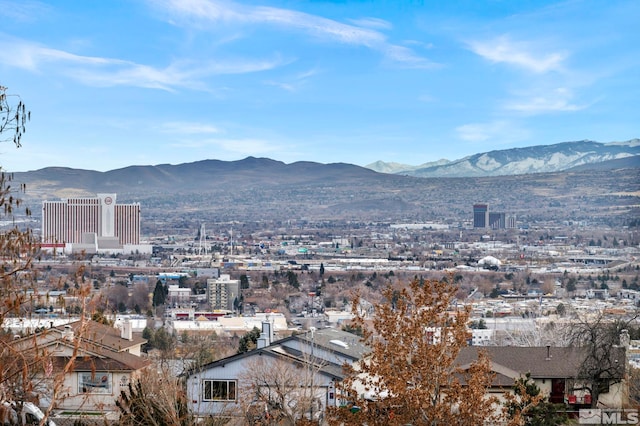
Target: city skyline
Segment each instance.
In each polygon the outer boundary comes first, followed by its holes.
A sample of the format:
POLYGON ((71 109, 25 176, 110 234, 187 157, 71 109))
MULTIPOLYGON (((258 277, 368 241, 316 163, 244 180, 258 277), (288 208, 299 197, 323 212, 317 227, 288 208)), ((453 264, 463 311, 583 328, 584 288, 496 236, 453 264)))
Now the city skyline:
POLYGON ((637 116, 639 32, 635 30, 640 4, 632 1, 597 3, 584 1, 403 3, 387 2, 292 2, 269 0, 262 2, 148 0, 102 3, 0 0, 0 74, 9 94, 19 94, 33 114, 20 149, 4 144, 1 165, 7 171, 27 171, 55 165, 104 171, 134 165, 178 164, 207 159, 238 160, 248 156, 265 157, 289 163, 297 161, 344 162, 363 166, 378 160, 416 165, 445 158, 453 160, 479 152, 587 139, 603 142, 624 141, 638 137, 637 116))

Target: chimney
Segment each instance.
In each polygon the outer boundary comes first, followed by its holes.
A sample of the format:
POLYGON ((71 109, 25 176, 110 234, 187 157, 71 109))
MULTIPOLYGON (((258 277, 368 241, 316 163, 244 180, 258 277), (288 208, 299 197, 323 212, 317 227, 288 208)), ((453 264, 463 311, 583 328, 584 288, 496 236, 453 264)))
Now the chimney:
POLYGON ((66 325, 65 324, 64 329, 62 332, 62 338, 71 341, 73 341, 74 337, 74 332, 71 326, 70 325, 66 325))
POLYGON ((257 348, 259 349, 264 348, 270 345, 272 341, 273 337, 271 323, 267 321, 262 321, 262 331, 259 338, 257 340, 257 348))
POLYGON ((132 339, 132 325, 129 320, 128 318, 123 321, 121 329, 121 338, 131 341, 132 339))
POLYGON ((622 329, 620 335, 620 346, 628 350, 630 346, 630 335, 628 330, 626 329, 622 329))
POLYGON ((546 359, 547 361, 551 360, 550 349, 550 345, 548 345, 546 346, 547 352, 546 359))

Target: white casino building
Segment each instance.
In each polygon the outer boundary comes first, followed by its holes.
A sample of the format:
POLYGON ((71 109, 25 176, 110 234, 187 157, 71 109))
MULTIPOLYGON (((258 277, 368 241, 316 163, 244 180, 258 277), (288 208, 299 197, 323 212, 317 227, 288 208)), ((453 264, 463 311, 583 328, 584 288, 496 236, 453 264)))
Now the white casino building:
POLYGON ((102 193, 92 197, 81 197, 65 199, 57 201, 44 201, 42 209, 42 248, 55 248, 62 249, 66 252, 104 253, 151 253, 151 245, 140 245, 140 231, 141 211, 139 203, 121 204, 116 204, 116 193, 102 193))

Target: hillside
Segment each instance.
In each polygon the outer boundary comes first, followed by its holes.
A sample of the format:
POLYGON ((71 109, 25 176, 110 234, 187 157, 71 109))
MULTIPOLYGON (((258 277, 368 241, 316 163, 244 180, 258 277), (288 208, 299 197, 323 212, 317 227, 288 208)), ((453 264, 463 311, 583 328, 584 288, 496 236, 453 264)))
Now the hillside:
POLYGON ((565 142, 551 145, 543 145, 494 151, 475 154, 455 161, 443 161, 416 166, 401 165, 396 163, 386 163, 381 160, 366 167, 381 172, 399 174, 421 177, 475 177, 498 176, 557 172, 572 169, 579 166, 596 164, 612 160, 628 158, 635 158, 635 162, 640 162, 640 138, 624 142, 616 142, 607 144, 590 141, 565 142))
POLYGON ((293 221, 411 222, 440 221, 457 226, 470 219, 472 203, 488 202, 493 211, 502 211, 517 215, 520 221, 530 223, 578 221, 616 226, 627 225, 640 217, 640 170, 638 163, 624 164, 605 170, 583 170, 495 177, 459 178, 424 178, 378 173, 362 167, 342 163, 330 164, 303 162, 287 164, 269 159, 249 157, 243 160, 231 162, 208 160, 177 165, 133 166, 106 172, 60 168, 50 168, 15 174, 15 181, 27 184, 27 192, 24 201, 34 211, 34 218, 38 220, 42 200, 94 194, 100 192, 116 192, 119 202, 139 202, 143 208, 143 232, 154 233, 179 229, 196 230, 202 222, 256 222, 289 223, 293 221))

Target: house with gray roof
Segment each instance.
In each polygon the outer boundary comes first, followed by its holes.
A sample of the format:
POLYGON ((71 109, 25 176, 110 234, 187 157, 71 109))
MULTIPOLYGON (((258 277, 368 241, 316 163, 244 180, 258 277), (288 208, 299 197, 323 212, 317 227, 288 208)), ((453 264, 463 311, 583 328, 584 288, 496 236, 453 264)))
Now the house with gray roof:
POLYGON ((318 420, 327 407, 336 405, 335 383, 344 379, 343 365, 352 365, 364 357, 369 349, 360 342, 359 337, 350 333, 330 328, 313 330, 274 341, 270 322, 264 321, 257 349, 224 358, 191 370, 186 373, 187 398, 194 413, 199 417, 218 416, 241 417, 249 415, 258 421, 270 416, 285 416, 318 420))
MULTIPOLYGON (((283 405, 300 407, 304 398, 313 399, 315 414, 337 404, 335 384, 344 379, 343 364, 355 365, 367 357, 369 350, 356 335, 335 329, 314 330, 273 342, 269 323, 265 323, 256 350, 228 357, 189 371, 186 375, 186 389, 191 408, 197 416, 245 416, 257 407, 257 418, 263 421, 265 416, 272 415, 283 405), (278 399, 281 392, 275 382, 288 382, 285 387, 289 396, 278 399), (281 371, 282 364, 289 366, 281 371)), ((502 400, 504 393, 512 391, 516 380, 528 374, 551 403, 566 403, 570 410, 591 407, 590 384, 583 367, 588 355, 586 347, 490 347, 462 347, 455 364, 465 370, 477 359, 479 350, 487 351, 494 376, 489 392, 502 400)), ((614 347, 611 351, 610 368, 598 378, 599 392, 595 406, 605 408, 622 408, 627 401, 625 347, 614 347)))
MULTIPOLYGON (((462 348, 456 362, 464 369, 477 359, 478 351, 482 350, 488 353, 492 370, 495 374, 490 392, 499 394, 512 387, 517 379, 529 373, 531 378, 551 403, 564 403, 575 409, 591 407, 592 401, 590 388, 593 384, 583 368, 588 356, 588 350, 584 347, 534 347, 491 346, 482 348, 474 347, 462 348)), ((626 347, 611 347, 610 360, 603 361, 611 368, 602 368, 602 373, 597 380, 599 390, 598 399, 595 403, 597 407, 608 408, 621 408, 626 404, 628 396, 626 389, 626 347)))

